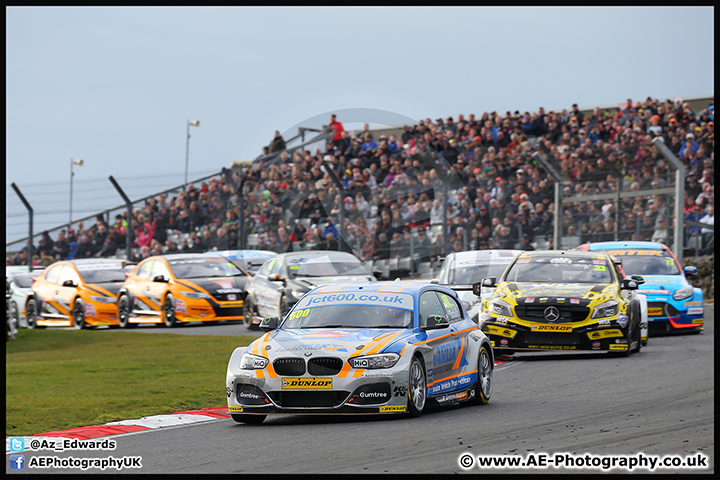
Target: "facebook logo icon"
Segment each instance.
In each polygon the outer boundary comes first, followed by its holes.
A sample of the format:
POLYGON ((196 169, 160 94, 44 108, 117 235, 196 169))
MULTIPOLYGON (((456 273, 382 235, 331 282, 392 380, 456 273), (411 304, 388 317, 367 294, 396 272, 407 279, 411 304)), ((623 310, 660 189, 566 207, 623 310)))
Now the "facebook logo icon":
POLYGON ((24 470, 25 459, 24 455, 10 455, 10 469, 13 470, 24 470))

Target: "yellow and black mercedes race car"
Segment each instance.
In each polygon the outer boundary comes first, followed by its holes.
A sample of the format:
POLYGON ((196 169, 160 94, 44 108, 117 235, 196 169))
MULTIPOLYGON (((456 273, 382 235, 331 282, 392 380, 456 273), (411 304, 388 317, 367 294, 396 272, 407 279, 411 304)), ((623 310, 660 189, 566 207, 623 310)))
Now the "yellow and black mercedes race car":
POLYGON ((500 278, 487 277, 472 286, 478 296, 482 287, 494 289, 494 293, 484 301, 480 316, 481 330, 492 340, 493 348, 502 353, 511 354, 515 351, 557 351, 580 350, 615 352, 627 355, 641 349, 641 314, 639 300, 630 293, 638 288, 639 278, 623 278, 616 261, 606 253, 570 251, 533 251, 520 254, 500 278))

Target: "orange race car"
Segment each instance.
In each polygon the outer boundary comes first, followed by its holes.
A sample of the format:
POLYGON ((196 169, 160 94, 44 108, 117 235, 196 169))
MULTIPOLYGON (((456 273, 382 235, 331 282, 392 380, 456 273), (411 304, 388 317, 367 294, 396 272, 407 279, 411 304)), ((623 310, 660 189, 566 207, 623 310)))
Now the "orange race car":
POLYGON ((161 256, 152 256, 139 263, 128 275, 119 293, 117 300, 119 323, 122 328, 133 327, 141 323, 163 323, 168 327, 187 322, 211 322, 225 320, 243 320, 243 302, 245 294, 245 284, 250 275, 228 260, 218 255, 190 254, 172 254, 161 256))
POLYGON ((118 325, 116 295, 125 280, 124 268, 125 261, 113 259, 79 259, 81 260, 59 261, 46 267, 33 281, 32 290, 26 301, 26 315, 28 328, 41 328, 53 326, 62 327, 73 327, 80 329, 91 326, 118 325))

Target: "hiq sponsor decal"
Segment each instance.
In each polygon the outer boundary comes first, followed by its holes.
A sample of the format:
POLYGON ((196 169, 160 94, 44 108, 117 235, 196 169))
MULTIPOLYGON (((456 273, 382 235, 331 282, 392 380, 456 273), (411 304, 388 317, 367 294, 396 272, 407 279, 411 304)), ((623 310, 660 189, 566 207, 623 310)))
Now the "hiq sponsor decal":
POLYGON ((703 314, 703 308, 701 307, 694 307, 692 308, 688 308, 688 312, 687 310, 688 315, 694 315, 703 314))

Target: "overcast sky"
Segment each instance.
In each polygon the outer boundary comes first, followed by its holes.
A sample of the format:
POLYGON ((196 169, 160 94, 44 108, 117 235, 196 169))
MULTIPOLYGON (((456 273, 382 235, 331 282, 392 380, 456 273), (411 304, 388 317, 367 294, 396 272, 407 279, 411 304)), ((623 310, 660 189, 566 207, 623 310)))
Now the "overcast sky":
POLYGON ((568 108, 574 103, 589 108, 648 98, 686 98, 714 94, 714 7, 449 7, 399 8, 91 7, 6 7, 6 242, 27 236, 28 213, 10 184, 14 182, 34 209, 34 233, 69 221, 71 159, 83 159, 85 165, 73 167, 73 219, 124 203, 107 177, 113 176, 133 200, 185 182, 187 120, 200 120, 200 127, 190 127, 189 180, 221 171, 233 161, 254 159, 279 129, 287 139, 297 133, 297 126, 320 127, 334 111, 347 128, 358 128, 363 120, 375 125, 482 112, 568 108))

